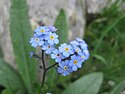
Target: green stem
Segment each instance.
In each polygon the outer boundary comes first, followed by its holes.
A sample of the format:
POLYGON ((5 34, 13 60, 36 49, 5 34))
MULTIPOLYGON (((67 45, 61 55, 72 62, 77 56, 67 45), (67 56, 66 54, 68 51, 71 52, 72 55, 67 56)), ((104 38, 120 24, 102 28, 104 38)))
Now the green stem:
POLYGON ((39 92, 38 94, 41 94, 41 89, 44 85, 46 74, 47 70, 48 70, 58 64, 59 63, 56 63, 46 68, 46 65, 44 59, 44 51, 42 49, 42 57, 40 58, 42 61, 43 69, 43 73, 42 80, 39 92))
POLYGON ((44 51, 42 49, 42 57, 43 69, 43 76, 42 80, 41 87, 43 87, 45 79, 46 73, 46 67, 44 59, 44 51))
POLYGON ((59 63, 56 63, 46 68, 46 71, 58 64, 59 63))
POLYGON ((41 92, 41 89, 44 85, 46 74, 46 67, 44 59, 44 51, 42 49, 42 57, 40 58, 42 61, 43 69, 43 73, 41 85, 39 89, 39 90, 38 94, 41 94, 42 90, 41 92))

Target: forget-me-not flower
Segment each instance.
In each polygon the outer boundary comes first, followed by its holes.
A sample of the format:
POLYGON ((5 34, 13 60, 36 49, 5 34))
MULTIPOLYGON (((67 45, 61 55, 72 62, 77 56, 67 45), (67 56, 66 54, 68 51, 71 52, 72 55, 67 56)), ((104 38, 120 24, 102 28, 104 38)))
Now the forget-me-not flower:
POLYGON ((32 47, 42 46, 44 43, 43 39, 40 37, 39 37, 35 34, 34 33, 34 37, 31 38, 30 41, 32 47))
POLYGON ((74 55, 70 57, 72 58, 71 59, 69 65, 72 69, 74 71, 75 71, 79 68, 81 68, 82 64, 82 63, 79 56, 74 55))
POLYGON ((88 46, 85 41, 79 38, 76 38, 76 41, 79 42, 79 46, 80 46, 82 50, 86 49, 88 46))
POLYGON ((73 46, 74 53, 75 52, 78 54, 82 52, 82 50, 77 46, 73 46))
POLYGON ((83 53, 85 57, 85 61, 86 60, 88 59, 90 55, 88 49, 84 50, 83 49, 83 53))
POLYGON ((42 46, 42 50, 45 50, 46 55, 47 54, 51 54, 54 49, 55 51, 55 49, 54 45, 51 45, 47 43, 44 43, 46 44, 42 46))
POLYGON ((46 26, 41 26, 37 28, 36 28, 34 32, 39 36, 44 35, 48 32, 48 30, 46 26))
POLYGON ((58 36, 56 33, 49 32, 47 38, 46 38, 49 44, 51 45, 58 44, 59 43, 58 36))
POLYGON ((80 57, 80 61, 83 62, 86 60, 86 57, 83 52, 82 52, 77 55, 80 57))
POLYGON ((75 47, 78 46, 79 46, 79 42, 75 40, 73 41, 71 41, 70 44, 75 47))
POLYGON ((69 65, 69 60, 65 60, 67 61, 63 61, 59 63, 59 67, 57 68, 57 72, 63 75, 64 76, 65 76, 72 72, 72 70, 70 66, 69 65))
POLYGON ((69 57, 69 55, 73 54, 73 50, 71 45, 66 45, 68 44, 64 43, 60 45, 59 50, 65 57, 69 57))
POLYGON ((34 54, 34 52, 29 52, 29 57, 32 58, 34 54))
POLYGON ((62 62, 60 61, 64 58, 62 54, 56 49, 52 52, 51 57, 51 58, 56 60, 54 61, 59 63, 60 62, 62 62))
POLYGON ((48 28, 50 31, 55 32, 57 31, 57 28, 53 27, 55 26, 49 25, 48 28))

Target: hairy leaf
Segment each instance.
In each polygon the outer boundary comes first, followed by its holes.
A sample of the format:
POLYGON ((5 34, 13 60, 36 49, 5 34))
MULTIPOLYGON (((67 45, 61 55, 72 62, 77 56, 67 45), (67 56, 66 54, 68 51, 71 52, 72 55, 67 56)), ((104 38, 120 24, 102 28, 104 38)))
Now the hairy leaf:
POLYGON ((57 29, 56 33, 59 35, 59 42, 60 40, 59 44, 66 43, 68 42, 68 33, 67 22, 65 13, 63 9, 61 9, 59 15, 57 17, 54 25, 57 29))
POLYGON ((27 8, 26 1, 27 0, 11 0, 10 17, 10 26, 12 41, 14 49, 15 56, 17 65, 18 65, 18 68, 25 85, 27 89, 29 94, 32 94, 32 81, 36 80, 36 65, 35 61, 34 61, 29 58, 29 54, 28 53, 34 50, 30 47, 29 42, 29 40, 31 36, 31 29, 29 21, 27 8))
POLYGON ((13 69, 10 65, 5 62, 3 61, 5 60, 0 59, 0 85, 1 85, 5 87, 10 91, 11 91, 12 94, 16 94, 16 92, 20 91, 20 93, 18 94, 23 94, 25 90, 25 87, 23 82, 20 76, 16 71, 16 70, 13 69))
POLYGON ((64 94, 97 94, 98 92, 103 79, 103 77, 102 73, 94 73, 84 76, 76 81, 76 82, 73 83, 68 87, 67 88, 63 93, 64 94))

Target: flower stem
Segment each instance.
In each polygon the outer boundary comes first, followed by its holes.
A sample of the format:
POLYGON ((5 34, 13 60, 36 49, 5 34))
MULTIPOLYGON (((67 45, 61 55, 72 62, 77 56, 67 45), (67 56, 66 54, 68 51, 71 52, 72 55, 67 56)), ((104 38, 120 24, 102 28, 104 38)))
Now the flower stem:
POLYGON ((59 63, 56 63, 46 68, 46 70, 48 70, 58 64, 59 63))
POLYGON ((46 74, 47 70, 48 70, 53 67, 57 64, 59 63, 56 63, 46 68, 46 65, 44 59, 45 59, 44 56, 44 51, 42 49, 42 57, 40 58, 42 61, 43 68, 41 69, 43 69, 43 73, 42 80, 39 92, 38 94, 41 94, 41 89, 44 85, 46 74))
POLYGON ((43 71, 42 80, 38 93, 39 94, 41 94, 42 90, 41 92, 41 89, 44 85, 44 83, 46 75, 46 67, 44 59, 44 51, 42 49, 42 57, 40 58, 42 61, 43 69, 42 67, 43 71))
POLYGON ((42 80, 41 87, 43 87, 45 79, 46 73, 46 67, 44 59, 44 51, 42 49, 42 58, 43 70, 43 75, 42 80))

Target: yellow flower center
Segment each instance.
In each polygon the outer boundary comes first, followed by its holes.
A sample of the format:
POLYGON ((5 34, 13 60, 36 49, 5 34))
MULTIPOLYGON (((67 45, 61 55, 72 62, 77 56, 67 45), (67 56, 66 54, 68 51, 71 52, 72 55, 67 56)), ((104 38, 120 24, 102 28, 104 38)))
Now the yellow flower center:
POLYGON ((35 41, 38 42, 39 40, 39 38, 35 38, 35 41))
POLYGON ((81 58, 84 58, 84 55, 82 55, 81 58))
POLYGON ((76 49, 76 52, 78 52, 78 49, 76 49))
POLYGON ((65 52, 66 50, 68 53, 69 49, 70 48, 65 48, 65 52))
POLYGON ((74 60, 74 64, 77 64, 79 62, 76 60, 74 60))
POLYGON ((50 36, 50 39, 53 40, 54 38, 54 36, 50 36))
POLYGON ((66 66, 64 66, 64 70, 67 70, 69 68, 66 66))
POLYGON ((42 32, 42 33, 46 31, 43 29, 41 29, 40 32, 42 32))

